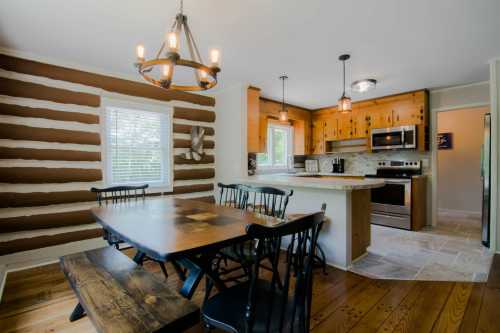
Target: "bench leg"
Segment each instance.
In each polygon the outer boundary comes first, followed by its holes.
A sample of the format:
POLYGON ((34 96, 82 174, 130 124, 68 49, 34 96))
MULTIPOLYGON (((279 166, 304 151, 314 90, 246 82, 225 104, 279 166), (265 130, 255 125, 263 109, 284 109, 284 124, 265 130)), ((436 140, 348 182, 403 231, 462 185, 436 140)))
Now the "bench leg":
POLYGON ((72 312, 69 319, 71 323, 85 316, 85 312, 83 308, 80 303, 78 303, 72 312))
POLYGON ((143 252, 139 251, 138 250, 133 259, 134 262, 141 266, 142 266, 145 258, 145 254, 143 252))

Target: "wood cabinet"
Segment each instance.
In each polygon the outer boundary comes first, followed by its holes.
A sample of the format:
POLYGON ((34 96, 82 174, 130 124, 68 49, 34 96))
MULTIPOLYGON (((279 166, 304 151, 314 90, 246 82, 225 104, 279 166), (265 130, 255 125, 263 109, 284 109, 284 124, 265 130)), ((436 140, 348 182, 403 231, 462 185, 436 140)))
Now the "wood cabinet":
MULTIPOLYGON (((259 88, 250 86, 247 90, 247 149, 249 153, 265 153, 267 149, 267 136, 268 124, 274 122, 279 122, 279 112, 282 106, 280 102, 261 97, 261 92, 259 88)), ((294 131, 293 142, 293 153, 296 155, 305 155, 310 153, 312 142, 311 138, 312 134, 311 121, 312 115, 310 110, 305 109, 291 105, 287 105, 289 119, 288 124, 293 127, 294 131)))
MULTIPOLYGON (((352 112, 346 114, 338 113, 336 107, 324 108, 313 112, 313 119, 322 119, 323 123, 324 140, 329 141, 333 141, 369 138, 371 129, 376 128, 384 128, 409 125, 416 125, 418 140, 417 144, 418 150, 424 151, 428 149, 428 124, 429 120, 428 112, 429 108, 428 97, 428 92, 424 90, 412 92, 353 103, 353 108, 352 112)), ((313 138, 319 137, 317 126, 313 126, 313 138)), ((312 154, 317 154, 316 149, 314 149, 312 154)))
POLYGON ((311 153, 314 154, 324 154, 325 150, 325 128, 326 128, 324 119, 320 118, 318 119, 313 119, 312 124, 312 142, 311 153))

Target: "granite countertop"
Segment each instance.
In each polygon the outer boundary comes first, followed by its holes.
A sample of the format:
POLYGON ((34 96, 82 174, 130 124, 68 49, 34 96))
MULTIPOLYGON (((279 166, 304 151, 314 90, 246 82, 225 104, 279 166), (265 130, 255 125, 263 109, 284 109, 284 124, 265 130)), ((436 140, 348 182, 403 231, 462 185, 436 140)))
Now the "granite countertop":
MULTIPOLYGON (((358 179, 337 177, 339 178, 317 178, 313 177, 282 174, 271 174, 267 175, 263 175, 249 176, 240 180, 240 182, 248 184, 283 186, 309 188, 321 189, 340 190, 346 191, 353 190, 369 189, 374 188, 381 187, 385 184, 383 180, 374 178, 358 179)), ((352 177, 351 175, 339 174, 348 177, 352 177)))

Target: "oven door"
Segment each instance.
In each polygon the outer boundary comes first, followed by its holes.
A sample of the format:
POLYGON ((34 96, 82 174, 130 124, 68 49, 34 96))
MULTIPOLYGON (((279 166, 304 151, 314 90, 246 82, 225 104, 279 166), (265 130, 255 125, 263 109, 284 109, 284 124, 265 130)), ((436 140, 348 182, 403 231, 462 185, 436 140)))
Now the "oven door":
POLYGON ((384 187, 372 189, 371 194, 372 209, 374 212, 391 214, 406 215, 411 215, 411 179, 384 179, 385 183, 384 187))
POLYGON ((401 128, 389 128, 385 129, 372 129, 371 134, 371 138, 372 150, 382 150, 393 149, 404 148, 404 133, 401 128))

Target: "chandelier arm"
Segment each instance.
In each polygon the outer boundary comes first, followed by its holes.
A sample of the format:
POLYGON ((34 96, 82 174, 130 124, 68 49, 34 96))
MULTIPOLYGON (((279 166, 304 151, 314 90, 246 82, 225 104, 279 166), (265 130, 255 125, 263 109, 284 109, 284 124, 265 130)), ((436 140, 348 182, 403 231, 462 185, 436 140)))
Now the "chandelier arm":
MULTIPOLYGON (((192 61, 197 62, 195 55, 195 52, 193 47, 192 42, 189 26, 188 26, 187 22, 184 22, 184 29, 185 35, 187 42, 190 55, 192 61)), ((201 82, 200 76, 198 70, 195 70, 194 73, 196 81, 199 83, 201 82)))
POLYGON ((159 59, 160 56, 165 47, 165 40, 161 45, 161 46, 157 53, 156 58, 157 59, 159 59))
POLYGON ((186 23, 186 31, 188 35, 189 33, 189 39, 192 44, 193 50, 194 48, 195 55, 197 58, 193 56, 192 56, 194 61, 198 62, 203 64, 203 62, 196 43, 191 31, 188 25, 186 23))

